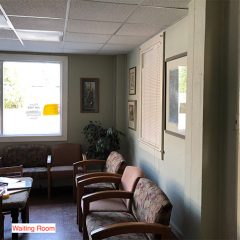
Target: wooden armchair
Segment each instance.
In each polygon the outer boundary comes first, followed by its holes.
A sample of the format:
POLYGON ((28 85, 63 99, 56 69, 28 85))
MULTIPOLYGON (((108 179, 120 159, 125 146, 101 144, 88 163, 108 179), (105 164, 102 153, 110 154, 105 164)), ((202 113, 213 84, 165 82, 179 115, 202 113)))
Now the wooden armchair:
POLYGON ((82 161, 82 157, 81 146, 80 144, 68 143, 60 143, 62 144, 57 144, 51 147, 51 156, 48 156, 48 196, 50 199, 51 195, 51 191, 54 179, 71 179, 72 182, 73 180, 73 163, 76 162, 82 161))
MULTIPOLYGON (((77 187, 78 191, 77 194, 78 198, 77 205, 77 214, 78 220, 79 228, 80 232, 82 228, 82 202, 81 200, 84 194, 84 188, 90 184, 103 183, 101 182, 120 185, 121 189, 127 192, 133 192, 139 179, 145 176, 143 172, 140 168, 133 166, 127 166, 124 171, 122 176, 120 175, 101 175, 95 176, 80 180, 77 187)), ((128 211, 129 202, 121 199, 112 199, 107 198, 92 202, 90 206, 90 211, 119 211, 121 212, 128 211)))
POLYGON ((120 191, 107 191, 90 194, 83 197, 83 240, 87 240, 88 238, 95 239, 102 239, 114 236, 114 240, 120 240, 134 239, 138 240, 157 239, 170 239, 171 233, 169 225, 172 207, 172 205, 164 192, 151 181, 145 178, 141 178, 137 184, 134 192, 120 191), (122 199, 129 199, 130 203, 129 210, 124 212, 110 211, 112 212, 102 211, 91 211, 91 203, 104 199, 109 199, 107 198, 122 199))
MULTIPOLYGON (((76 162, 73 165, 73 175, 74 179, 73 192, 74 200, 76 200, 76 196, 77 182, 81 180, 85 179, 89 177, 103 176, 103 175, 107 176, 115 174, 122 174, 126 166, 126 163, 123 157, 120 153, 114 151, 112 152, 111 152, 106 160, 102 160, 92 159, 87 160, 85 156, 82 158, 85 160, 76 162), (100 167, 100 170, 93 172, 89 172, 89 168, 93 166, 96 167, 100 167), (81 172, 81 169, 83 169, 83 172, 81 172)), ((101 182, 103 183, 98 183, 92 184, 85 188, 85 193, 89 193, 104 190, 113 189, 114 187, 111 183, 107 183, 101 182)))

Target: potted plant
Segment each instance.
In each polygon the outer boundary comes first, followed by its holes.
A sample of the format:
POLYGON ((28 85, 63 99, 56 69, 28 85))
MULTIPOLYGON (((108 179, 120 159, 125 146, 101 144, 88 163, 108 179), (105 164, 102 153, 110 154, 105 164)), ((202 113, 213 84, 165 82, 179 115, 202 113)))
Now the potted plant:
POLYGON ((123 135, 123 133, 119 131, 112 127, 108 128, 104 128, 100 122, 98 121, 90 121, 83 129, 83 133, 88 144, 87 154, 87 158, 103 159, 107 158, 111 151, 115 151, 120 149, 120 135, 123 135))

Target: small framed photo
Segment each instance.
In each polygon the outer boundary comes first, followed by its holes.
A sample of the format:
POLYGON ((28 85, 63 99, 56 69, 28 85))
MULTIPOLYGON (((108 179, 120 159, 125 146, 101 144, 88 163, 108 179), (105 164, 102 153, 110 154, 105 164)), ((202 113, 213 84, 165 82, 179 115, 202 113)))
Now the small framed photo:
POLYGON ((129 100, 128 103, 128 127, 131 129, 136 130, 137 118, 136 120, 137 116, 137 101, 135 100, 129 100))
POLYGON ((166 60, 165 67, 166 71, 165 82, 165 91, 166 89, 165 99, 166 107, 165 105, 166 112, 165 117, 166 115, 165 124, 165 132, 181 138, 185 138, 186 120, 186 105, 187 83, 187 53, 183 53, 167 59, 166 60))
POLYGON ((99 111, 99 79, 97 78, 81 78, 80 81, 80 111, 83 113, 98 113, 99 111))
POLYGON ((135 95, 136 93, 136 67, 133 67, 129 69, 129 95, 135 95))

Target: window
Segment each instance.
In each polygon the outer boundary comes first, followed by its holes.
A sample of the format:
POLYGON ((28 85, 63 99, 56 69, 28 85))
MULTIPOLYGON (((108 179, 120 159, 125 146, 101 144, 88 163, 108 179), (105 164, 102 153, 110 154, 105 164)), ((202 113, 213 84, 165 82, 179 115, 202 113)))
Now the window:
POLYGON ((42 56, 26 55, 0 55, 0 65, 1 77, 0 82, 2 89, 0 96, 1 104, 1 115, 0 140, 5 141, 7 137, 17 141, 30 140, 51 140, 66 140, 67 122, 67 57, 42 56))
POLYGON ((158 36, 156 41, 150 45, 146 43, 145 45, 141 47, 141 104, 141 140, 156 149, 161 151, 162 138, 162 94, 163 72, 163 37, 158 36))

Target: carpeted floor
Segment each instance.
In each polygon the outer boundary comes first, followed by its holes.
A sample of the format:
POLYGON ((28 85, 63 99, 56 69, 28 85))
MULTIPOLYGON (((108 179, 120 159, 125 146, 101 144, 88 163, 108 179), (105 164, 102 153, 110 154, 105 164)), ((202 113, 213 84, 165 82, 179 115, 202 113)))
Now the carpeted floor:
MULTIPOLYGON (((30 223, 56 223, 56 228, 57 230, 55 234, 34 233, 28 234, 19 234, 19 240, 69 240, 82 239, 82 234, 78 230, 76 222, 76 206, 72 200, 72 194, 70 189, 63 188, 63 189, 56 189, 51 200, 47 200, 47 194, 46 189, 40 190, 32 190, 30 198, 30 223)), ((11 240, 11 219, 10 215, 6 215, 5 220, 5 235, 4 240, 11 240)))

